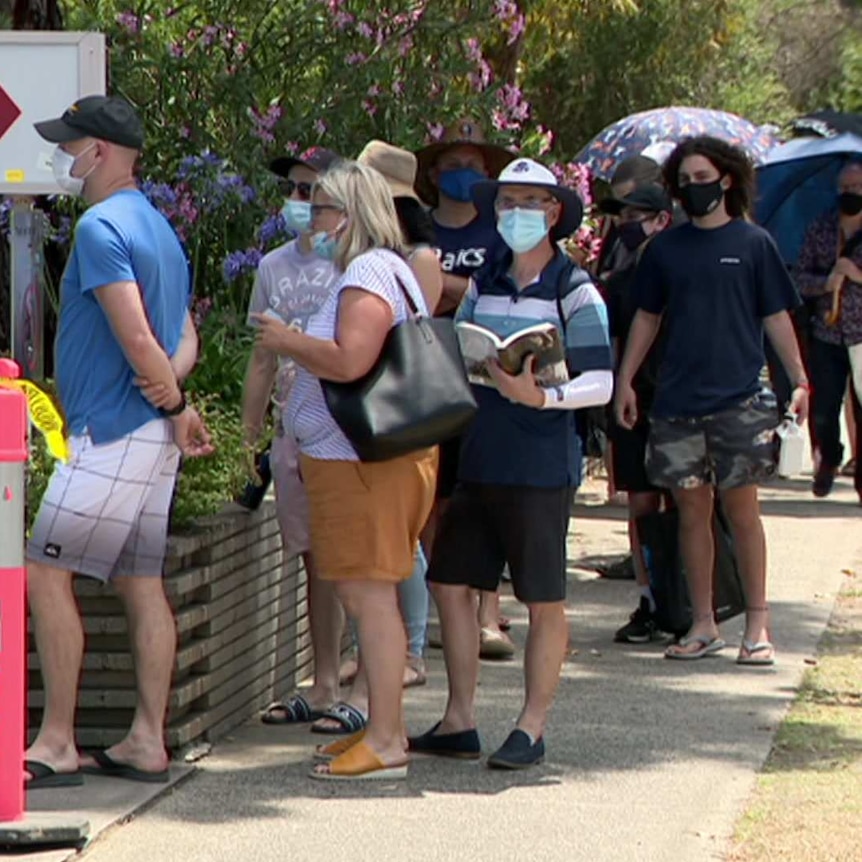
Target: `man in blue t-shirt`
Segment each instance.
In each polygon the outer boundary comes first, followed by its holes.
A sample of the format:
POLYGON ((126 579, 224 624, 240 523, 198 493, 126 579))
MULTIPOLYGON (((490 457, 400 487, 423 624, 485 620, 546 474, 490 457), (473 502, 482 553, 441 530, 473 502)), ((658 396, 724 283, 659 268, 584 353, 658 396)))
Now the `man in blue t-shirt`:
POLYGON ((664 322, 665 344, 651 414, 652 424, 647 452, 647 472, 652 483, 672 490, 680 515, 680 544, 693 610, 693 626, 686 636, 666 651, 666 658, 690 660, 704 657, 724 647, 714 618, 712 596, 714 541, 712 531, 713 485, 717 489, 732 530, 746 597, 746 626, 737 662, 746 665, 774 664, 766 597, 765 539, 759 513, 757 483, 774 469, 775 397, 761 388, 760 375, 764 366, 763 337, 765 331, 795 385, 790 408, 802 424, 808 413, 808 386, 788 310, 799 304, 796 291, 771 237, 744 217, 750 209, 753 169, 743 150, 711 137, 695 137, 681 143, 665 164, 665 181, 691 220, 655 238, 641 258, 634 288, 638 303, 618 377, 614 411, 621 426, 632 429, 638 421, 638 400, 633 384, 634 378, 664 322))
POLYGON ((143 142, 143 126, 133 107, 119 97, 90 96, 77 101, 60 118, 35 124, 40 136, 57 145, 52 166, 58 186, 68 194, 81 194, 90 206, 76 226, 72 250, 63 276, 56 351, 57 386, 70 437, 71 461, 57 465, 41 502, 27 550, 29 599, 46 698, 41 727, 25 758, 28 788, 81 785, 83 771, 147 781, 169 780, 163 731, 175 651, 175 625, 161 582, 170 504, 181 451, 190 456, 210 452, 209 437, 197 412, 186 404, 179 382, 190 372, 196 360, 197 339, 189 312, 189 266, 173 228, 136 188, 134 167, 143 142), (83 629, 72 589, 73 573, 112 583, 126 608, 138 686, 138 704, 128 736, 110 748, 79 759, 74 736, 76 693, 83 655, 83 629))
POLYGON ((410 749, 421 753, 472 758, 481 756, 474 709, 480 632, 475 613, 475 590, 496 591, 504 562, 509 564, 515 596, 528 606, 530 621, 525 657, 526 696, 515 729, 488 761, 490 767, 516 769, 540 763, 545 753, 543 734, 565 654, 568 634, 565 616, 567 530, 577 473, 573 411, 578 408, 609 403, 612 389, 612 361, 605 305, 586 273, 573 264, 556 243, 576 231, 582 219, 583 206, 575 191, 559 186, 551 171, 529 159, 518 159, 501 172, 499 180, 479 183, 472 190, 479 212, 496 218, 498 232, 511 250, 498 264, 484 269, 470 285, 456 319, 477 324, 503 338, 541 322, 555 325, 565 346, 569 373, 541 385, 533 372, 533 357, 528 357, 519 375, 508 375, 495 360, 488 364, 494 386, 474 386, 479 412, 465 435, 455 492, 439 526, 427 577, 440 613, 450 696, 443 719, 428 732, 410 740, 410 749))

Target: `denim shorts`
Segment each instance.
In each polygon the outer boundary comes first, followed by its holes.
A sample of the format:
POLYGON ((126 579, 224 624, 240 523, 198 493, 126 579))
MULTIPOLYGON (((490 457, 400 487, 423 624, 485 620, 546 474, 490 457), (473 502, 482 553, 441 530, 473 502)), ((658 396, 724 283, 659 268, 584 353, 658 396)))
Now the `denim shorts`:
POLYGON ((740 404, 707 416, 687 418, 653 418, 647 447, 646 466, 650 481, 659 487, 688 489, 714 483, 719 489, 729 489, 759 483, 774 473, 777 461, 776 431, 778 420, 776 398, 770 390, 763 390, 740 404))

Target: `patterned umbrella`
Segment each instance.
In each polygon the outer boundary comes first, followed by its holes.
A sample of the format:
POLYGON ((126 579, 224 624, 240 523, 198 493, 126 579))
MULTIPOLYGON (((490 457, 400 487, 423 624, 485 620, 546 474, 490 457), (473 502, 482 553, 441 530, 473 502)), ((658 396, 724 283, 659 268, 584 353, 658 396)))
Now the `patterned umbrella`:
POLYGON ((715 110, 685 107, 665 107, 642 112, 628 116, 608 126, 581 151, 576 160, 588 166, 596 177, 609 182, 617 165, 628 157, 639 155, 649 146, 662 142, 677 142, 686 137, 700 135, 711 135, 743 147, 758 165, 764 161, 768 152, 777 142, 770 127, 760 127, 734 114, 715 110))

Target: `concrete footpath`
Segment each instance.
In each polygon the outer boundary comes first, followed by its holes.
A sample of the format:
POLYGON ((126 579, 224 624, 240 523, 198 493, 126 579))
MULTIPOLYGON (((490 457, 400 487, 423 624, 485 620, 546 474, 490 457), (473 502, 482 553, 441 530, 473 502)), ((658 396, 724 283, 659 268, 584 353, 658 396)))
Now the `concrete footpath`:
MULTIPOLYGON (((521 774, 495 773, 479 765, 424 758, 414 760, 406 783, 333 785, 306 778, 312 746, 321 739, 303 729, 271 728, 252 721, 216 746, 192 775, 130 821, 101 833, 85 851, 85 862, 222 862, 315 859, 387 862, 393 860, 497 862, 501 859, 676 862, 680 859, 721 859, 784 713, 826 623, 845 570, 861 559, 860 510, 849 479, 841 479, 832 498, 815 502, 805 482, 780 482, 762 494, 770 557, 770 594, 779 664, 773 669, 738 668, 734 662, 741 633, 741 619, 722 626, 729 647, 719 656, 691 663, 666 662, 660 645, 613 645, 612 632, 625 621, 637 601, 632 581, 604 581, 576 564, 585 557, 620 555, 626 548, 625 510, 597 503, 597 485, 588 486, 573 521, 570 604, 571 648, 547 735, 548 755, 546 765, 521 774)), ((482 663, 478 715, 484 747, 490 751, 505 738, 520 707, 522 679, 518 660, 503 664, 482 663)), ((429 684, 406 695, 409 730, 422 731, 440 716, 445 700, 445 675, 439 651, 431 650, 429 684)), ((504 603, 521 656, 526 624, 523 609, 509 597, 504 603)), ((85 809, 93 791, 85 789, 74 798, 85 809)))

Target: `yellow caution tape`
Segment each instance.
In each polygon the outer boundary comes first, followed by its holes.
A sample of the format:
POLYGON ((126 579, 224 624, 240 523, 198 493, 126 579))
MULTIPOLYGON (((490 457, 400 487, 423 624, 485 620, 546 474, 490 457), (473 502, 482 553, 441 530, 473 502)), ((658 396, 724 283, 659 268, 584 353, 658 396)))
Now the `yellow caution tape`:
POLYGON ((49 452, 54 458, 66 463, 70 457, 70 452, 68 442, 63 434, 63 420, 59 411, 52 401, 49 395, 31 381, 22 379, 0 378, 0 387, 17 390, 23 392, 27 399, 30 416, 32 423, 44 436, 49 452))

